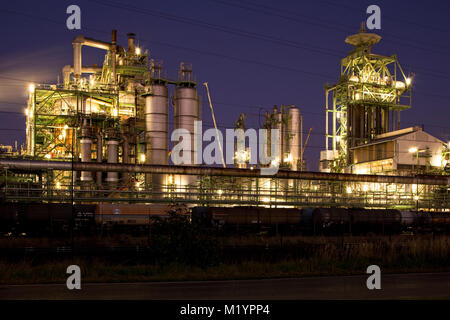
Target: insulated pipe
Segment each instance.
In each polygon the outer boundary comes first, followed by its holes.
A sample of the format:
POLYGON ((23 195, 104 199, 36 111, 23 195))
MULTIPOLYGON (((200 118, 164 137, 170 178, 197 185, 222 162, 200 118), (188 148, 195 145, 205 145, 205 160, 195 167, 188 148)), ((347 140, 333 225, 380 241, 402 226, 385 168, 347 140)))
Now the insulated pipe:
MULTIPOLYGON (((267 178, 267 176, 262 176, 258 170, 231 168, 209 167, 178 166, 164 165, 140 165, 132 164, 80 162, 60 161, 31 160, 11 159, 0 159, 0 168, 4 169, 13 170, 37 172, 41 170, 82 171, 100 171, 138 173, 173 174, 184 175, 221 176, 267 178)), ((318 180, 352 182, 361 182, 384 183, 437 185, 450 186, 450 176, 434 175, 398 176, 368 175, 316 172, 280 170, 277 173, 269 178, 286 179, 318 180)))
MULTIPOLYGON (((108 139, 106 143, 107 143, 107 160, 108 164, 117 164, 118 162, 118 146, 119 142, 117 139, 113 138, 114 139, 108 139)), ((109 183, 117 183, 118 181, 118 173, 115 171, 109 171, 108 169, 107 177, 106 181, 109 183)))
POLYGON ((105 50, 111 50, 112 44, 98 40, 97 40, 79 35, 72 42, 74 50, 74 75, 77 79, 81 78, 82 66, 82 54, 81 50, 83 45, 97 48, 105 50))
MULTIPOLYGON (((81 156, 81 161, 84 162, 90 162, 91 160, 91 155, 92 139, 90 133, 90 129, 86 124, 86 119, 84 119, 84 123, 82 129, 82 133, 80 138, 81 156)), ((88 171, 82 171, 81 173, 80 180, 83 182, 88 181, 86 182, 92 181, 92 173, 88 171)))
MULTIPOLYGON (((102 163, 102 156, 103 158, 102 149, 102 135, 98 133, 96 136, 97 140, 97 163, 102 163)), ((96 176, 96 181, 98 186, 101 186, 102 184, 102 171, 97 171, 96 176)))
MULTIPOLYGON (((123 141, 122 142, 122 150, 123 154, 122 156, 122 160, 124 164, 128 164, 129 162, 129 140, 128 136, 124 135, 122 137, 123 141)), ((129 175, 128 173, 124 173, 122 178, 123 178, 124 185, 125 184, 127 184, 129 179, 129 175)))
POLYGON ((81 73, 82 59, 81 50, 82 44, 78 42, 74 42, 73 44, 74 52, 74 64, 73 62, 74 68, 74 74, 75 78, 80 79, 81 77, 81 73))
MULTIPOLYGON (((64 82, 65 83, 69 82, 70 76, 70 74, 74 73, 74 67, 73 67, 70 65, 65 65, 62 69, 63 78, 64 82)), ((102 72, 102 68, 100 67, 95 67, 83 66, 81 69, 81 74, 86 73, 93 74, 102 72)))
POLYGON ((117 30, 112 30, 112 36, 111 53, 111 57, 112 77, 112 82, 114 86, 116 83, 116 62, 117 42, 117 30))

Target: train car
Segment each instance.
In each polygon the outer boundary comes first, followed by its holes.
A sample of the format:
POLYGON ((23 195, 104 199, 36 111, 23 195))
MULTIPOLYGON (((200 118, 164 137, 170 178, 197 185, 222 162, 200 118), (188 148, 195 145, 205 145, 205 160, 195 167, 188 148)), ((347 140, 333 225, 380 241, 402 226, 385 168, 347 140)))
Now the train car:
POLYGON ((95 217, 96 223, 102 231, 115 232, 125 232, 140 233, 145 232, 156 217, 163 218, 168 218, 170 213, 185 215, 189 212, 186 206, 180 205, 154 204, 118 204, 102 203, 97 205, 96 204, 95 217))
POLYGON ((352 232, 351 225, 351 217, 350 213, 347 209, 341 208, 315 208, 312 213, 313 233, 320 233, 333 234, 348 233, 352 232))
POLYGON ((418 230, 424 232, 434 231, 435 232, 450 232, 450 212, 418 212, 418 230))
POLYGON ((213 227, 224 230, 233 231, 257 231, 268 230, 276 232, 297 229, 301 227, 302 211, 298 209, 290 208, 272 208, 244 206, 237 206, 235 207, 194 207, 192 210, 192 221, 203 226, 213 227))
POLYGON ((352 232, 355 233, 365 234, 366 233, 398 233, 402 231, 401 215, 400 211, 391 209, 369 209, 352 208, 348 209, 351 216, 352 232))

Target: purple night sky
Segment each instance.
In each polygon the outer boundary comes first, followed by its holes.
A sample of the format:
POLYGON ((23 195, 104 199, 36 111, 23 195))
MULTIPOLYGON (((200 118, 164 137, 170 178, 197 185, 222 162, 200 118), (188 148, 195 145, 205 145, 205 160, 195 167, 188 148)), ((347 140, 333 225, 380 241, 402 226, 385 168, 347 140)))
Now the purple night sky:
MULTIPOLYGON (((56 82, 64 65, 73 63, 71 40, 79 34, 110 42, 111 29, 118 29, 119 44, 126 47, 126 33, 134 31, 139 46, 150 51, 151 58, 161 60, 169 77, 176 78, 180 61, 192 64, 203 100, 203 115, 204 129, 211 126, 212 122, 204 88, 201 84, 205 81, 209 83, 217 120, 221 128, 232 128, 240 113, 247 113, 246 127, 259 128, 263 120, 264 109, 269 111, 273 105, 294 104, 300 107, 304 120, 304 131, 313 126, 313 132, 305 153, 309 170, 317 170, 318 152, 324 148, 324 85, 336 83, 340 70, 340 61, 352 48, 343 42, 346 36, 357 32, 361 22, 368 16, 365 12, 368 5, 375 4, 381 7, 381 30, 377 32, 384 38, 373 49, 373 53, 388 55, 396 54, 406 74, 414 73, 413 108, 402 113, 402 128, 414 125, 424 125, 426 131, 446 141, 450 140, 449 106, 450 102, 450 29, 449 23, 450 1, 353 1, 319 0, 312 1, 202 0, 129 1, 128 6, 124 0, 68 1, 2 1, 0 34, 2 40, 0 66, 0 144, 24 143, 25 137, 25 107, 28 83, 32 81, 49 83, 56 82), (67 17, 66 9, 71 3, 80 6, 82 14, 81 30, 67 30, 65 23, 67 17)), ((83 65, 102 64, 104 51, 86 47, 83 51, 83 65)))

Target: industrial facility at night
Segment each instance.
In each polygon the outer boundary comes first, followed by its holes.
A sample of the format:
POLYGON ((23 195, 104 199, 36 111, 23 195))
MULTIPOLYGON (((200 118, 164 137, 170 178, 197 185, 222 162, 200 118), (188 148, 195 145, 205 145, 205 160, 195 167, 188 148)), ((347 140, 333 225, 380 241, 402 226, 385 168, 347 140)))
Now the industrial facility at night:
MULTIPOLYGON (((304 119, 299 108, 293 105, 282 105, 266 112, 263 127, 269 134, 274 128, 280 132, 278 141, 268 140, 267 145, 277 144, 280 156, 274 160, 279 168, 274 176, 264 176, 257 170, 261 165, 249 163, 251 150, 246 146, 234 152, 234 165, 226 167, 195 165, 198 151, 194 147, 198 134, 194 124, 202 119, 202 101, 191 65, 180 63, 178 79, 167 78, 163 65, 150 57, 147 49, 136 46, 134 33, 129 33, 127 47, 117 44, 117 31, 113 29, 110 43, 79 35, 73 41, 73 64, 62 67, 62 83, 42 85, 31 83, 26 111, 26 148, 19 154, 5 153, 0 162, 3 183, 1 191, 2 199, 9 211, 10 226, 22 210, 34 212, 41 202, 45 215, 51 216, 49 206, 67 203, 80 205, 77 212, 67 209, 67 220, 74 219, 77 215, 92 214, 98 224, 149 224, 150 215, 165 216, 171 209, 186 214, 198 211, 198 207, 248 207, 249 211, 236 209, 235 215, 252 215, 250 208, 270 208, 265 214, 271 217, 289 208, 299 210, 298 216, 319 208, 359 210, 377 209, 394 210, 399 217, 405 212, 409 220, 412 213, 419 220, 419 211, 442 215, 450 209, 448 166, 450 145, 425 132, 419 127, 401 128, 401 112, 412 107, 411 90, 413 79, 405 74, 396 56, 383 56, 372 52, 372 47, 382 39, 378 34, 365 32, 364 23, 359 32, 346 38, 345 42, 354 48, 341 62, 341 74, 336 84, 325 88, 325 150, 320 152, 320 172, 307 171, 304 156, 311 130, 305 134, 308 118, 304 119), (172 121, 176 129, 187 129, 191 142, 187 152, 188 164, 176 165, 170 162, 169 125, 172 121), (84 46, 105 51, 103 65, 85 66, 82 59, 84 46), (169 109, 173 106, 174 119, 169 119, 169 109), (169 97, 169 86, 173 86, 174 95, 169 97), (32 205, 31 209, 22 209, 27 203, 32 205)), ((237 114, 235 129, 246 130, 245 113, 237 114)), ((208 100, 216 131, 217 126, 209 90, 208 100)), ((283 214, 280 221, 269 219, 273 223, 289 224, 283 214)), ((265 219, 254 212, 258 225, 265 219)))
MULTIPOLYGON (((234 0, 204 1, 195 5, 178 0, 156 3, 127 3, 116 0, 80 0, 80 5, 55 2, 55 8, 30 2, 30 7, 19 12, 14 3, 4 4, 5 25, 24 19, 23 25, 11 30, 0 67, 0 113, 3 125, 0 129, 0 295, 7 297, 37 297, 89 299, 195 299, 386 298, 426 296, 448 298, 450 242, 450 135, 448 123, 448 59, 435 56, 450 55, 450 48, 439 42, 446 27, 429 28, 389 16, 403 7, 396 1, 384 3, 382 21, 379 4, 362 8, 332 1, 269 3, 272 1, 234 0), (383 292, 369 281, 383 271, 383 292), (83 295, 76 295, 75 276, 81 274, 83 295), (409 283, 393 276, 402 273, 409 283)), ((426 13, 419 4, 411 4, 415 19, 426 13)), ((437 18, 444 9, 434 10, 437 18)))

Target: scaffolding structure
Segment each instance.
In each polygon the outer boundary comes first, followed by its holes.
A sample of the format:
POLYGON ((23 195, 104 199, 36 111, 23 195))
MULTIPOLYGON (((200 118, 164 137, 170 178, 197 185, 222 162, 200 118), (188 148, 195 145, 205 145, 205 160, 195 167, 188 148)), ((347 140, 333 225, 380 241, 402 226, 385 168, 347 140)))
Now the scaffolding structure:
POLYGON ((336 85, 325 87, 326 111, 326 150, 323 159, 330 161, 331 170, 335 172, 341 172, 353 162, 352 155, 350 148, 370 142, 377 135, 400 129, 400 112, 411 107, 411 78, 405 74, 398 61, 396 55, 384 56, 372 53, 370 48, 382 39, 379 35, 366 32, 363 24, 359 33, 347 37, 345 42, 353 46, 353 51, 346 57, 341 60, 340 77, 336 85))

